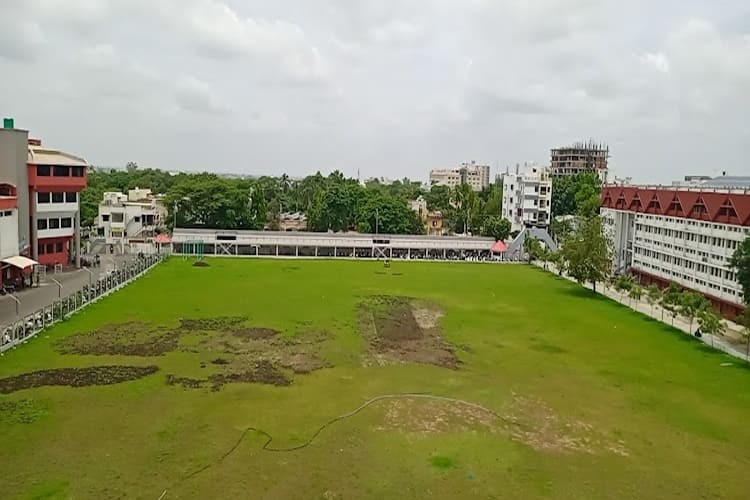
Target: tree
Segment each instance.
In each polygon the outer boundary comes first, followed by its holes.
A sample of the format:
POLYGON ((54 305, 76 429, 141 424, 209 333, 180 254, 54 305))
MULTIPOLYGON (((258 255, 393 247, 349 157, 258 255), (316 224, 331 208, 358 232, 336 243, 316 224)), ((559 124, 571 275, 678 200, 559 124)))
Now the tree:
POLYGON ((600 217, 593 217, 588 219, 581 221, 574 235, 567 240, 561 251, 567 272, 580 283, 591 282, 595 293, 596 290, 596 282, 606 280, 611 270, 611 250, 607 239, 604 234, 602 221, 600 217))
POLYGON ((726 328, 719 315, 715 313, 713 309, 708 308, 702 310, 698 316, 699 325, 703 333, 710 334, 711 336, 711 346, 714 347, 714 339, 716 335, 722 335, 726 328))
POLYGON ((746 307, 742 314, 736 318, 736 322, 744 327, 744 334, 746 337, 746 360, 750 363, 750 307, 746 307))
POLYGON ((662 295, 660 303, 662 310, 662 322, 663 320, 663 312, 666 310, 672 315, 672 326, 674 326, 674 320, 677 316, 679 312, 681 290, 675 283, 671 283, 668 287, 662 291, 662 295))
POLYGON ((541 251, 538 257, 542 261, 544 269, 548 270, 547 263, 551 261, 553 253, 552 251, 545 246, 541 248, 541 251))
POLYGON ((599 204, 598 198, 601 188, 601 182, 596 174, 580 174, 572 176, 565 176, 553 179, 552 186, 552 193, 551 208, 553 217, 564 215, 573 215, 580 214, 585 217, 592 216, 598 212, 599 204), (591 201, 596 197, 596 202, 591 201))
POLYGON ((551 252, 548 259, 550 263, 552 263, 557 269, 560 276, 564 273, 564 261, 561 253, 559 250, 555 252, 551 252))
POLYGON ((550 229, 553 236, 558 243, 562 242, 570 236, 573 231, 573 224, 569 218, 553 218, 551 222, 550 229))
POLYGON ((740 285, 743 291, 745 305, 750 304, 750 237, 746 237, 745 239, 738 247, 735 251, 730 262, 730 266, 736 270, 737 276, 737 281, 740 285))
POLYGON ((625 294, 629 292, 634 284, 633 277, 628 274, 621 274, 616 277, 614 282, 614 286, 615 290, 621 294, 621 302, 624 302, 624 298, 625 294))
POLYGON ((631 300, 635 300, 636 302, 635 310, 637 311, 638 301, 640 301, 643 295, 644 291, 641 285, 637 283, 633 283, 629 291, 629 296, 631 300))
POLYGON ((482 226, 481 235, 492 237, 496 240, 505 240, 509 237, 511 229, 511 224, 508 220, 498 216, 490 216, 486 217, 482 226))
POLYGON ((651 311, 653 315, 654 304, 658 304, 661 296, 661 291, 656 284, 650 284, 646 289, 646 299, 651 307, 651 311))
POLYGON ((689 331, 692 332, 692 325, 695 317, 701 314, 706 309, 710 308, 710 304, 702 294, 690 291, 683 291, 679 297, 679 312, 689 320, 689 331))
POLYGON ((534 260, 540 256, 543 251, 541 243, 537 239, 529 237, 527 232, 527 235, 524 239, 523 245, 524 251, 528 258, 528 262, 530 263, 534 260))

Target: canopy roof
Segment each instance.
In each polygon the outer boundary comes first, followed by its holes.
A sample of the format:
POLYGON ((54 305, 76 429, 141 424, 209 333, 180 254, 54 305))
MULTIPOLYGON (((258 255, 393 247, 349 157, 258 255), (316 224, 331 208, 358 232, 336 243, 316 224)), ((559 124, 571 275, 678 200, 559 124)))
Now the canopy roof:
POLYGON ((2 262, 21 269, 25 269, 34 265, 38 265, 38 262, 23 256, 13 256, 2 260, 2 262))

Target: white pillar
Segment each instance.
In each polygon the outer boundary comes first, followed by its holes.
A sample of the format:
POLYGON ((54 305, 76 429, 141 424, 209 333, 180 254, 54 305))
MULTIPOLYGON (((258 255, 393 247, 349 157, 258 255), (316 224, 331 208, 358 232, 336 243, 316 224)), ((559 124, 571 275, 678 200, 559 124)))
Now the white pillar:
POLYGON ((318 257, 318 246, 315 246, 315 257, 318 257))
POLYGON ((80 204, 79 209, 76 213, 75 218, 75 247, 76 255, 75 264, 77 269, 81 269, 81 259, 80 252, 81 254, 80 235, 81 230, 80 225, 80 204))
POLYGON ((410 260, 411 258, 411 251, 410 247, 407 251, 407 259, 410 260))
POLYGON ((278 248, 278 245, 276 245, 276 254, 277 258, 279 254, 278 248))
POLYGON ((297 245, 295 248, 295 257, 299 257, 299 248, 297 245))

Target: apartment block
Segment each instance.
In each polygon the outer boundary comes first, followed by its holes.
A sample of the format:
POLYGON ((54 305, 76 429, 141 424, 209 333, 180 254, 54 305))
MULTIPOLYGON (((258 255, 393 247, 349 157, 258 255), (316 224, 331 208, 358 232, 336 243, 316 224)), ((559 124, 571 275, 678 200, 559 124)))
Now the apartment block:
POLYGON ((552 186, 549 168, 527 163, 522 167, 517 165, 515 173, 507 173, 502 176, 503 188, 503 198, 502 213, 503 217, 511 222, 513 231, 519 231, 526 227, 538 227, 545 228, 550 224, 551 216, 551 208, 552 186))
POLYGON ((473 191, 481 191, 489 187, 490 181, 490 169, 489 165, 481 165, 472 161, 467 163, 462 163, 458 168, 433 170, 430 173, 430 185, 440 185, 447 186, 452 188, 459 185, 466 184, 470 186, 473 191))
POLYGON ((77 156, 44 146, 39 139, 30 139, 28 131, 14 128, 13 119, 6 119, 0 133, 0 239, 0 255, 3 259, 14 256, 22 256, 30 258, 44 266, 79 264, 80 231, 80 192, 86 187, 88 166, 85 160, 77 156))
POLYGON ((609 148, 607 145, 591 141, 586 142, 579 142, 567 147, 557 148, 551 150, 551 168, 553 177, 569 176, 587 173, 592 174, 596 174, 600 179, 602 183, 606 183, 608 179, 608 170, 609 148))
POLYGON ((747 188, 731 188, 711 187, 710 183, 700 187, 680 186, 605 186, 602 191, 601 211, 607 234, 613 246, 613 269, 617 272, 629 271, 640 278, 642 284, 658 283, 662 287, 672 282, 705 295, 724 316, 732 318, 742 311, 743 297, 736 275, 729 262, 738 245, 750 235, 750 178, 746 178, 747 188))
POLYGON ((153 195, 150 189, 134 188, 126 194, 118 192, 105 192, 102 201, 99 205, 98 216, 96 222, 98 235, 104 237, 106 244, 119 246, 122 248, 129 243, 145 243, 152 242, 157 234, 157 230, 164 227, 168 211, 163 202, 163 197, 159 195, 153 195))

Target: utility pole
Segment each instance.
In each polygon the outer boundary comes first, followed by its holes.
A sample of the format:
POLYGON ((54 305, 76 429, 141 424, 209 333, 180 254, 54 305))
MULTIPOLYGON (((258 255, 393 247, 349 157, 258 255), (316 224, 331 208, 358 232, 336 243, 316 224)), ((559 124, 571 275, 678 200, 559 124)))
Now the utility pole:
POLYGON ((379 212, 377 208, 376 209, 376 236, 378 235, 379 231, 379 212))

